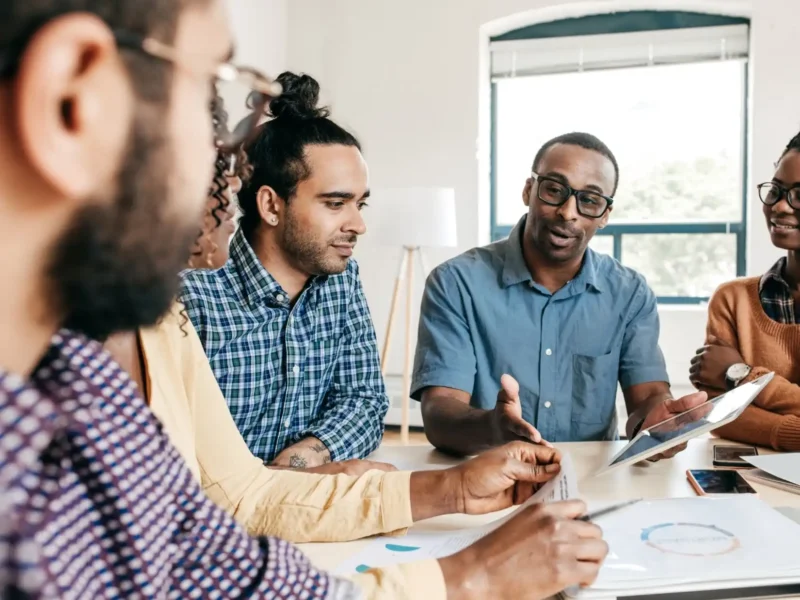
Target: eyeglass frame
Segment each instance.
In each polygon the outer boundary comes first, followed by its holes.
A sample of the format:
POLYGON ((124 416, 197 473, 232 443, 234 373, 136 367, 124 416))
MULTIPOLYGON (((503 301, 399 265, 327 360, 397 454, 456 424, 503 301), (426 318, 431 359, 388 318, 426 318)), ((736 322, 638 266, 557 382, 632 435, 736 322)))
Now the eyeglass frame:
MULTIPOLYGON (((254 68, 238 66, 228 61, 224 61, 208 67, 206 75, 214 82, 239 82, 252 90, 248 97, 246 107, 252 112, 239 122, 232 132, 228 132, 229 140, 225 140, 220 137, 219 132, 215 132, 215 144, 218 150, 226 152, 234 152, 249 140, 255 131, 270 101, 282 93, 282 86, 254 68)), ((137 34, 120 29, 111 31, 119 48, 139 51, 150 57, 178 66, 184 65, 189 61, 174 47, 150 37, 143 37, 137 34)), ((0 52, 0 80, 14 75, 21 55, 27 43, 17 43, 0 52)))
POLYGON ((614 198, 605 195, 593 190, 577 190, 573 188, 568 184, 558 179, 547 176, 542 176, 533 171, 531 171, 531 179, 537 183, 537 198, 549 206, 559 207, 564 205, 571 197, 575 196, 576 200, 576 208, 579 214, 585 218, 596 219, 602 218, 609 210, 613 206, 614 198), (569 193, 562 202, 555 204, 541 197, 540 186, 540 181, 550 181, 564 187, 569 193), (608 203, 602 213, 598 215, 590 215, 584 214, 581 210, 579 201, 581 197, 589 194, 601 197, 608 203))
POLYGON ((766 206, 773 206, 779 203, 782 199, 786 198, 787 203, 793 210, 800 210, 800 198, 796 198, 800 191, 800 184, 796 184, 790 187, 783 186, 774 182, 765 182, 757 185, 758 194, 760 201, 766 206), (778 189, 780 193, 775 201, 769 204, 762 196, 762 190, 768 186, 770 186, 778 189), (794 195, 799 205, 793 204, 792 195, 794 195), (794 191, 794 194, 790 193, 794 191))

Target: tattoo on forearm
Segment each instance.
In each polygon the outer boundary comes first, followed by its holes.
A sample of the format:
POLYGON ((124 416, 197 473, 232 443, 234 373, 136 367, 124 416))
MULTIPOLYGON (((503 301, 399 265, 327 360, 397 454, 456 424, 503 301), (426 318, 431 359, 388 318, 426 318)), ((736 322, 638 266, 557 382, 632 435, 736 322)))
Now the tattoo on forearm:
POLYGON ((290 456, 289 463, 289 467, 297 469, 302 469, 307 467, 307 463, 306 459, 299 455, 294 454, 290 456))
POLYGON ((311 448, 314 452, 319 453, 323 453, 328 451, 327 447, 323 444, 320 442, 311 447, 311 448))

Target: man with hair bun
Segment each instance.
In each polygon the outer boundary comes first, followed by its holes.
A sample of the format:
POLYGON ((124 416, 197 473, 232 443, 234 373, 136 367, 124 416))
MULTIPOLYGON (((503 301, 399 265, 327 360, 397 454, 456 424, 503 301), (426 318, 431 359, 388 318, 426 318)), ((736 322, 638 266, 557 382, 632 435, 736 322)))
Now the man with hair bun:
POLYGON ((359 236, 367 231, 361 212, 370 196, 368 172, 357 138, 329 119, 327 109, 318 107, 319 85, 312 77, 287 72, 277 77, 284 93, 269 104, 269 120, 246 150, 254 172, 238 196, 243 215, 231 245, 231 259, 222 270, 186 272, 181 298, 199 335, 233 417, 252 452, 265 461, 280 466, 305 469, 354 458, 364 458, 379 446, 389 402, 381 373, 375 333, 356 263, 351 257, 359 236))

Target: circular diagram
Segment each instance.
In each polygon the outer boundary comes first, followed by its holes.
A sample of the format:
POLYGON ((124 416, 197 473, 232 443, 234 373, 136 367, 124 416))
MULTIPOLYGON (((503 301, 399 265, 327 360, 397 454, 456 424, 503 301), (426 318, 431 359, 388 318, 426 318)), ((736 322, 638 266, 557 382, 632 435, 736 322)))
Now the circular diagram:
POLYGON ((705 557, 723 555, 733 552, 741 546, 740 540, 732 533, 714 525, 691 523, 661 523, 642 530, 641 539, 646 545, 667 554, 671 554, 695 557, 705 557))

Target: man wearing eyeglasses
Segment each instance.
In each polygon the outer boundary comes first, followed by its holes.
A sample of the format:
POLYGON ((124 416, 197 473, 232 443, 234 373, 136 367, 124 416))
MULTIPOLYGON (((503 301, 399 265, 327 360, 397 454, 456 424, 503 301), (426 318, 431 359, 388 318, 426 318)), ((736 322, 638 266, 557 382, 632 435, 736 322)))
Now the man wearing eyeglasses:
MULTIPOLYGON (((418 598, 543 598, 571 585, 591 585, 608 550, 597 526, 575 519, 586 511, 579 501, 528 508, 504 526, 455 556, 361 573, 358 586, 315 569, 298 550, 277 538, 251 538, 221 509, 207 499, 132 382, 95 339, 155 323, 174 301, 178 273, 196 236, 217 149, 230 152, 248 139, 268 99, 281 90, 256 72, 227 64, 231 43, 222 4, 215 0, 4 0, 0 5, 0 222, 2 246, 0 316, 0 598, 281 598, 285 599, 418 598), (212 126, 211 103, 222 83, 238 83, 253 91, 245 95, 254 112, 231 131, 221 121, 212 126)), ((380 515, 385 527, 451 512, 491 512, 530 497, 533 484, 550 478, 559 469, 536 464, 535 455, 558 463, 556 451, 514 444, 449 471, 395 475, 398 491, 405 481, 408 502, 397 501, 380 515)), ((380 487, 366 491, 358 510, 368 510, 382 491, 380 487)))
MULTIPOLYGON (((357 598, 355 586, 314 569, 295 547, 279 540, 251 538, 220 508, 207 499, 130 380, 94 339, 157 322, 176 297, 178 275, 197 233, 216 154, 210 108, 216 84, 240 79, 262 97, 277 90, 264 78, 226 64, 232 45, 223 3, 214 0, 4 0, 0 5, 0 222, 3 259, 0 272, 4 287, 0 306, 0 598, 214 598, 250 597, 357 598)), ((245 126, 234 134, 217 130, 217 146, 238 147, 247 135, 245 126)))
MULTIPOLYGON (((518 438, 536 443, 617 439, 616 394, 618 384, 622 387, 629 415, 626 427, 628 436, 706 401, 706 393, 696 393, 677 400, 672 398, 663 357, 658 345, 659 323, 655 296, 640 274, 587 247, 598 230, 607 226, 620 174, 615 157, 603 142, 587 133, 571 133, 549 140, 537 153, 521 196, 527 212, 506 239, 468 252, 438 267, 429 277, 423 299, 411 395, 420 400, 426 433, 433 444, 452 453, 471 454, 518 438)), ((686 446, 679 446, 660 458, 674 455, 686 446)))

